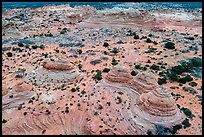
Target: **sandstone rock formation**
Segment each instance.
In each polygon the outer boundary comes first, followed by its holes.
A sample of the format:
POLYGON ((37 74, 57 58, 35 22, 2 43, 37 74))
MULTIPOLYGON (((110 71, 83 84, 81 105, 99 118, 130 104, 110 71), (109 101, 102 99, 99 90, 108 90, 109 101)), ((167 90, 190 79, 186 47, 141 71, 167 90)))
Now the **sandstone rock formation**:
POLYGON ((127 86, 135 90, 140 93, 146 92, 145 93, 150 91, 151 90, 152 90, 159 86, 158 85, 154 76, 152 72, 148 71, 146 72, 142 72, 138 73, 135 77, 131 76, 127 69, 120 65, 117 65, 113 67, 109 73, 106 78, 107 80, 113 82, 122 83, 122 84, 127 86))
MULTIPOLYGON (((133 107, 131 107, 130 112, 135 115, 137 115, 142 119, 145 121, 155 124, 159 124, 167 126, 172 126, 176 124, 178 124, 183 120, 182 115, 179 110, 169 91, 165 87, 161 86, 161 87, 158 85, 154 76, 150 71, 143 72, 139 72, 135 77, 130 75, 130 73, 128 73, 127 69, 119 65, 116 65, 116 66, 112 68, 110 72, 108 74, 105 81, 108 80, 107 82, 113 85, 117 84, 115 83, 120 83, 122 87, 121 88, 124 86, 133 90, 132 95, 128 89, 122 89, 127 92, 132 96, 135 101, 137 105, 133 107)), ((119 85, 116 86, 119 87, 119 85)), ((113 88, 112 91, 114 91, 113 88)))
POLYGON ((27 77, 28 81, 33 81, 33 77, 36 79, 35 82, 38 86, 38 84, 49 83, 67 83, 75 81, 73 80, 78 80, 79 76, 81 75, 78 68, 77 68, 73 65, 65 60, 61 60, 60 59, 53 61, 49 61, 47 60, 42 63, 42 66, 40 66, 36 69, 32 71, 34 72, 28 74, 27 77))
POLYGON ((177 124, 183 120, 182 116, 173 98, 170 93, 166 88, 167 87, 162 86, 147 93, 143 93, 140 97, 139 102, 138 100, 138 105, 141 111, 144 111, 144 113, 139 113, 141 114, 140 116, 149 121, 153 123, 165 125, 166 126, 173 125, 177 124), (151 118, 153 117, 158 117, 155 119, 151 118))

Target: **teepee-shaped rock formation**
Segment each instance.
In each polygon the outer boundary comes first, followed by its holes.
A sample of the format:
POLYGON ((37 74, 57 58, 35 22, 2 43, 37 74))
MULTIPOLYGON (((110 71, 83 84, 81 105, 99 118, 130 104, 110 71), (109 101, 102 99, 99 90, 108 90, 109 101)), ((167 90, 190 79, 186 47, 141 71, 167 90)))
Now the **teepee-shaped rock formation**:
POLYGON ((123 66, 118 64, 119 65, 114 66, 108 74, 106 78, 108 81, 113 82, 122 83, 126 83, 131 80, 132 77, 131 76, 127 69, 123 66))
POLYGON ((147 93, 144 93, 141 95, 140 96, 138 104, 139 109, 143 112, 138 114, 140 114, 140 116, 149 121, 156 124, 159 124, 167 126, 179 124, 183 119, 182 115, 179 110, 169 91, 163 86, 160 87, 147 93))
POLYGON ((139 96, 138 100, 136 100, 136 109, 138 111, 133 113, 137 113, 141 118, 154 124, 163 124, 169 126, 173 125, 182 121, 182 115, 179 110, 169 91, 163 86, 159 86, 153 73, 149 71, 141 72, 137 72, 139 73, 135 76, 131 76, 127 69, 122 66, 117 65, 112 68, 112 69, 108 74, 106 78, 109 82, 119 83, 123 86, 133 89, 139 96))
POLYGON ((35 70, 27 76, 30 80, 31 79, 34 77, 36 80, 36 84, 49 83, 66 83, 73 82, 73 81, 78 79, 80 75, 78 68, 77 68, 72 64, 65 60, 63 60, 57 59, 59 60, 51 61, 47 60, 43 62, 41 66, 40 66, 35 70))

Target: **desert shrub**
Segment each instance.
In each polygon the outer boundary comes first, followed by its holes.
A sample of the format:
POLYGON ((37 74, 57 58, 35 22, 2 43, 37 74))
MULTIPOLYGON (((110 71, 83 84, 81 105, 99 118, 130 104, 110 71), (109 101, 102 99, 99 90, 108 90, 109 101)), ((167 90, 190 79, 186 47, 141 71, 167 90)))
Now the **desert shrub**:
POLYGON ((82 64, 78 64, 78 68, 81 70, 83 66, 82 64))
POLYGON ((192 110, 190 110, 187 108, 181 108, 181 109, 187 117, 191 118, 194 117, 194 116, 191 111, 192 110))
POLYGON ((147 52, 146 50, 145 53, 149 53, 154 52, 158 49, 156 48, 149 48, 147 52))
POLYGON ((152 40, 149 38, 147 38, 146 41, 148 43, 152 43, 152 40))
POLYGON ((19 48, 20 47, 24 47, 24 44, 22 43, 18 43, 19 48))
POLYGON ((32 45, 33 50, 34 49, 37 49, 39 47, 36 45, 32 45))
POLYGON ((111 52, 115 54, 116 54, 120 51, 116 48, 113 48, 111 52))
POLYGON ((189 82, 193 80, 193 78, 189 75, 186 76, 182 78, 180 78, 179 77, 178 82, 185 84, 187 82, 189 82))
POLYGON ((61 34, 65 34, 67 32, 67 28, 63 28, 60 33, 61 34))
POLYGON ((153 41, 153 44, 155 45, 159 44, 155 41, 153 41))
POLYGON ((116 104, 120 104, 122 101, 121 97, 117 96, 117 100, 116 104))
POLYGON ((152 131, 151 130, 147 130, 147 135, 153 135, 152 131))
POLYGON ((195 58, 191 58, 189 61, 192 65, 194 67, 202 67, 202 59, 200 58, 193 57, 195 58))
POLYGON ((87 91, 83 90, 82 89, 81 94, 86 94, 86 92, 87 91))
POLYGON ((107 102, 107 105, 110 106, 110 102, 107 102))
POLYGON ((190 82, 189 85, 193 87, 198 85, 197 84, 196 82, 195 82, 190 82))
POLYGON ((185 39, 194 40, 194 37, 189 37, 191 36, 187 37, 185 37, 187 38, 185 39))
POLYGON ((182 124, 177 124, 179 125, 172 126, 174 127, 169 130, 171 132, 169 133, 176 134, 176 132, 180 129, 182 129, 182 124))
POLYGON ((105 42, 104 42, 103 46, 106 47, 110 46, 109 45, 109 43, 105 42))
POLYGON ((139 36, 135 34, 134 37, 134 39, 139 39, 139 36))
POLYGON ((97 74, 92 78, 95 80, 101 80, 102 79, 102 75, 101 71, 97 71, 97 74))
POLYGON ((171 72, 172 71, 177 74, 179 75, 183 73, 183 72, 187 72, 188 70, 185 66, 179 65, 177 66, 175 66, 171 68, 171 72))
POLYGON ((150 34, 149 33, 148 37, 152 37, 154 35, 150 34))
POLYGON ((166 79, 167 81, 166 77, 162 78, 158 78, 158 84, 161 85, 167 83, 166 79))
POLYGON ((175 44, 172 42, 168 42, 164 44, 166 45, 164 47, 168 49, 175 49, 175 44))
POLYGON ((169 128, 167 128, 161 125, 156 125, 156 131, 157 129, 156 134, 157 135, 167 135, 169 132, 169 128))
POLYGON ((112 65, 117 65, 118 64, 117 59, 116 61, 114 57, 112 60, 112 64, 111 62, 112 65))
POLYGON ((103 109, 103 108, 101 104, 99 104, 98 109, 103 109))
POLYGON ((78 51, 79 54, 82 54, 82 50, 80 48, 78 51))
POLYGON ((44 45, 40 45, 39 48, 43 50, 44 48, 45 50, 45 46, 44 45))
POLYGON ((72 92, 76 92, 76 89, 74 88, 71 89, 72 92))
POLYGON ((8 121, 4 119, 3 118, 2 123, 6 123, 8 121))
POLYGON ((192 125, 189 123, 189 119, 186 118, 182 123, 184 126, 184 128, 190 127, 192 125))
POLYGON ((170 80, 174 81, 178 81, 178 75, 174 72, 167 72, 167 75, 170 80))
POLYGON ((12 57, 13 54, 10 52, 8 52, 6 53, 8 57, 12 57))
POLYGON ((18 109, 19 110, 23 109, 22 108, 22 104, 19 104, 18 109))
POLYGON ((46 34, 45 35, 45 36, 50 37, 52 37, 54 35, 50 33, 46 34))
POLYGON ((158 66, 154 64, 151 66, 150 65, 150 69, 157 70, 159 70, 159 66, 158 66))
POLYGON ((105 68, 104 67, 103 72, 109 72, 111 70, 109 68, 105 68))
POLYGON ((133 70, 131 73, 132 76, 136 76, 137 74, 137 72, 133 70))
POLYGON ((141 69, 141 66, 139 65, 135 65, 136 70, 137 69, 141 69))

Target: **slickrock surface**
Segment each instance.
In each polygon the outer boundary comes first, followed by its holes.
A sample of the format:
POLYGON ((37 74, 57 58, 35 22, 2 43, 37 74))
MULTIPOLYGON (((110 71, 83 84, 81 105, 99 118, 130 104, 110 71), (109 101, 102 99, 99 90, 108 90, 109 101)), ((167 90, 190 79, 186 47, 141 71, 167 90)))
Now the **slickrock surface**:
POLYGON ((202 10, 193 10, 187 11, 179 9, 159 9, 151 10, 136 8, 115 8, 98 10, 95 8, 87 5, 71 7, 69 4, 64 5, 49 5, 37 8, 21 8, 8 10, 2 13, 2 127, 2 133, 5 135, 17 134, 22 135, 66 135, 71 134, 84 135, 101 134, 120 135, 124 134, 137 135, 145 135, 149 134, 160 135, 172 134, 181 135, 190 135, 192 134, 201 135, 202 131, 202 10))

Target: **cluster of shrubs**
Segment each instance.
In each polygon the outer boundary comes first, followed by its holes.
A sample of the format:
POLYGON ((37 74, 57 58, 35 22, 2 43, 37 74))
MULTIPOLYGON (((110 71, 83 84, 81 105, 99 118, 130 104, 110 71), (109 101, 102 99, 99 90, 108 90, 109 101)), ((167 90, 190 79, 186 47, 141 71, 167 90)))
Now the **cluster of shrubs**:
POLYGON ((67 28, 63 28, 60 33, 61 34, 65 34, 66 33, 68 29, 67 28))
MULTIPOLYGON (((189 75, 183 76, 185 77, 182 77, 178 76, 186 72, 188 73, 192 73, 195 68, 203 66, 202 65, 202 59, 200 58, 192 58, 187 62, 188 61, 184 61, 180 62, 180 65, 176 66, 170 68, 165 71, 160 72, 159 75, 164 77, 161 80, 161 77, 158 81, 158 83, 162 84, 167 82, 166 81, 167 79, 178 82, 184 84, 187 82, 189 82, 193 80, 193 78, 189 75)), ((197 84, 192 84, 195 85, 197 84)))
POLYGON ((154 52, 158 49, 156 48, 152 48, 152 47, 147 50, 149 51, 145 51, 145 53, 149 53, 154 52))
POLYGON ((187 117, 191 118, 195 117, 194 116, 191 111, 192 110, 190 110, 187 108, 182 107, 180 110, 182 110, 187 117))
POLYGON ((111 70, 109 68, 105 68, 104 67, 103 72, 107 72, 107 73, 111 70))
POLYGON ((101 71, 97 70, 96 72, 98 73, 92 78, 95 80, 101 80, 102 79, 102 75, 101 71))
POLYGON ((172 42, 168 42, 164 44, 166 45, 164 47, 168 49, 175 49, 175 44, 172 42))
MULTIPOLYGON (((171 128, 166 127, 161 125, 155 125, 156 129, 156 134, 154 135, 165 135, 176 134, 178 130, 182 129, 182 127, 186 128, 191 126, 191 124, 190 124, 188 119, 187 118, 180 124, 176 125, 171 128)), ((147 130, 147 135, 153 135, 152 131, 151 130, 147 130)))
POLYGON ((113 48, 111 52, 115 54, 119 53, 119 50, 117 48, 113 48))
POLYGON ((144 70, 144 71, 147 70, 147 67, 144 66, 143 68, 141 65, 135 65, 135 69, 144 70))

